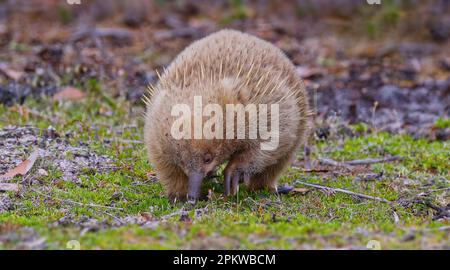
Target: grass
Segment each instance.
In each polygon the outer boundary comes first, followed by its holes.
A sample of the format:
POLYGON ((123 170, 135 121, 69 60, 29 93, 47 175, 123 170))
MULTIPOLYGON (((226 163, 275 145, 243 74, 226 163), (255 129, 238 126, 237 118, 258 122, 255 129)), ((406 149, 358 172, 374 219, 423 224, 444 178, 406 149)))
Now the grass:
MULTIPOLYGON (((8 235, 31 227, 41 237, 45 238, 47 249, 66 249, 69 240, 79 241, 82 249, 158 249, 181 248, 262 249, 341 248, 365 248, 369 240, 379 241, 382 249, 449 248, 449 231, 438 229, 449 225, 448 220, 433 220, 434 211, 422 204, 410 203, 418 194, 433 191, 426 199, 437 205, 444 206, 449 203, 448 193, 450 168, 449 161, 450 146, 448 142, 418 140, 405 135, 395 135, 371 132, 367 126, 362 124, 350 127, 357 135, 349 137, 330 136, 327 140, 316 141, 312 158, 319 156, 342 160, 399 155, 406 157, 403 161, 370 165, 370 171, 384 174, 380 180, 369 182, 357 181, 355 173, 344 173, 339 170, 326 174, 305 172, 292 168, 282 176, 281 183, 293 184, 295 179, 344 189, 401 202, 393 208, 386 204, 354 198, 345 194, 327 195, 314 189, 305 195, 276 195, 263 192, 253 193, 242 187, 237 197, 226 199, 221 198, 221 179, 208 183, 206 187, 213 191, 213 199, 204 201, 193 207, 180 203, 172 205, 164 195, 163 187, 151 177, 153 171, 147 160, 145 150, 141 145, 129 144, 128 140, 142 140, 142 106, 119 100, 113 100, 99 93, 98 86, 91 82, 91 88, 95 88, 85 100, 77 103, 65 102, 59 103, 43 98, 39 100, 27 100, 23 107, 34 109, 38 114, 19 113, 17 109, 0 105, 0 128, 10 125, 22 126, 29 125, 45 129, 52 125, 59 134, 72 134, 68 139, 71 144, 88 143, 91 150, 112 157, 117 170, 99 173, 94 170, 83 170, 77 182, 61 180, 61 169, 57 167, 48 168, 49 176, 37 176, 36 171, 42 163, 38 160, 30 174, 37 178, 38 184, 24 187, 19 193, 9 193, 14 208, 0 213, 0 235, 8 235), (175 214, 181 210, 187 211, 187 215, 175 214), (123 222, 133 218, 136 222, 123 222), (88 204, 110 207, 93 207, 88 204)), ((0 242, 0 249, 20 248, 20 238, 0 242)))

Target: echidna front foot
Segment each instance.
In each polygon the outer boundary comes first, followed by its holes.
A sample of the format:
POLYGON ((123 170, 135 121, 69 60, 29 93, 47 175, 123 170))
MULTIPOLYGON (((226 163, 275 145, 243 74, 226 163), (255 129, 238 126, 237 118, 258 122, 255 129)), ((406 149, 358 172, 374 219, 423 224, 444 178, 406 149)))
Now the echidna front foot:
POLYGON ((244 161, 243 157, 237 157, 230 160, 224 171, 224 196, 234 195, 237 193, 239 186, 239 182, 243 182, 247 185, 250 181, 250 165, 248 161, 244 161))

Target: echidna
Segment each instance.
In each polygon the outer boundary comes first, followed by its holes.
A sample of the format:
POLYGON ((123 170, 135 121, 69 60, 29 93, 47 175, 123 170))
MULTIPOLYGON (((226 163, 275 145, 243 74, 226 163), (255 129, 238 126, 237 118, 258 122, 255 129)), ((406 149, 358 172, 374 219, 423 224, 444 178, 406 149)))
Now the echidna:
MULTIPOLYGON (((156 86, 150 89, 150 97, 146 98, 147 108, 144 135, 149 158, 170 198, 183 200, 187 198, 199 199, 203 179, 214 172, 219 165, 228 162, 224 170, 224 195, 235 194, 241 180, 252 190, 266 188, 276 192, 277 179, 290 162, 299 146, 305 142, 309 128, 310 116, 307 94, 303 84, 290 60, 275 46, 254 36, 233 30, 221 30, 193 43, 181 52, 162 74, 156 86), (231 121, 235 134, 231 137, 227 136, 226 120, 211 123, 213 116, 227 116, 227 104, 242 104, 247 109, 249 104, 255 104, 258 115, 252 114, 248 109, 243 116, 246 121, 244 138, 237 136, 238 124, 231 121), (271 149, 263 149, 262 144, 271 138, 250 137, 252 124, 258 126, 262 122, 260 113, 267 113, 268 130, 274 131, 272 140, 277 144, 271 149), (222 136, 197 138, 195 128, 199 124, 222 136), (205 109, 207 104, 215 104, 221 111, 210 110, 206 114, 193 105, 196 98, 205 109), (182 139, 172 133, 180 129, 173 126, 181 121, 189 127, 183 126, 182 139), (183 118, 179 115, 183 110, 196 113, 183 118), (258 105, 267 105, 267 111, 258 105), (175 107, 181 104, 185 107, 175 107)), ((230 121, 239 120, 236 113, 230 121)), ((263 134, 258 130, 258 136, 263 134)))

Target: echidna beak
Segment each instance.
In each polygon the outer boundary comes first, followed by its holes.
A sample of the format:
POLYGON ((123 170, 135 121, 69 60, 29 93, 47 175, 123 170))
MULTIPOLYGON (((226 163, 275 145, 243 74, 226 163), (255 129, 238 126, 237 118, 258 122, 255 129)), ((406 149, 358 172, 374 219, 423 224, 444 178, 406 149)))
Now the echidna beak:
POLYGON ((201 185, 203 180, 203 174, 195 172, 191 173, 190 173, 188 177, 188 201, 196 201, 200 196, 201 185))

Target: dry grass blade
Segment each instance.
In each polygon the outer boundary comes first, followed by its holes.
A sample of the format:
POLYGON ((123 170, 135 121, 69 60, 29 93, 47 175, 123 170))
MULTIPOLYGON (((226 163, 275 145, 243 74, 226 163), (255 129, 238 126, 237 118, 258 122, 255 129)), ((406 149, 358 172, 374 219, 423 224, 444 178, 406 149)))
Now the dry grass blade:
POLYGON ((344 163, 348 165, 367 165, 371 164, 388 162, 400 160, 404 159, 404 157, 398 156, 390 156, 392 157, 376 158, 370 158, 357 160, 345 161, 344 163))

